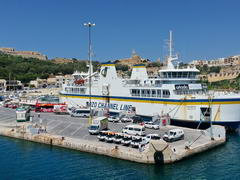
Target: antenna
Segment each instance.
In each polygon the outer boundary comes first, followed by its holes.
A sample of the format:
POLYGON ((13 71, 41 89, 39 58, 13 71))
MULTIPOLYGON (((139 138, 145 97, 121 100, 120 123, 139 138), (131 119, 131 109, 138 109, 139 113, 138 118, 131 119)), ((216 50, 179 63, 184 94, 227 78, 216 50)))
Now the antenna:
POLYGON ((170 33, 169 46, 169 57, 172 58, 172 30, 170 30, 169 33, 170 33))

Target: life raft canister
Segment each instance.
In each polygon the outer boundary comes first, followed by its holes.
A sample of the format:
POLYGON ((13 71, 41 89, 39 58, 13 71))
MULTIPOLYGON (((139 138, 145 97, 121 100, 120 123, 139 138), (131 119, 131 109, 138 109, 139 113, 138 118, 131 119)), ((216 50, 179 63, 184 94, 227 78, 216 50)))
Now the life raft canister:
POLYGON ((74 83, 77 84, 84 84, 85 80, 81 79, 77 80, 75 80, 74 83))

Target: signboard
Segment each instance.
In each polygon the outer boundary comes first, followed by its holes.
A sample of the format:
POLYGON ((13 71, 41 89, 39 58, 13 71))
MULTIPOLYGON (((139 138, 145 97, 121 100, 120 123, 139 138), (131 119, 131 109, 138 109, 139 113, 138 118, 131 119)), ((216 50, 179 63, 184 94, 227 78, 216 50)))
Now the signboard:
POLYGON ((188 84, 177 84, 179 85, 175 85, 175 90, 189 90, 189 88, 188 84))
MULTIPOLYGON (((133 105, 121 104, 112 103, 96 102, 91 102, 91 107, 96 108, 104 108, 102 109, 106 108, 114 110, 125 111, 131 111, 133 107, 131 106, 133 105)), ((90 106, 90 103, 88 102, 85 104, 88 106, 90 106)))

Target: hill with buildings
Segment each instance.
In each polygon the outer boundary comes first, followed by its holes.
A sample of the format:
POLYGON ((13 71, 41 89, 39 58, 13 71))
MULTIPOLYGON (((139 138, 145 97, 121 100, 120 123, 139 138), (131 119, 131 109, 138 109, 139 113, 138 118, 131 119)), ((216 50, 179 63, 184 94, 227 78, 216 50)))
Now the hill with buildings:
MULTIPOLYGON (((27 51, 17 51, 13 48, 0 48, 0 79, 6 79, 2 83, 8 80, 18 80, 25 84, 29 84, 31 80, 34 84, 42 84, 46 83, 48 78, 48 84, 57 84, 50 81, 55 81, 56 77, 60 80, 63 77, 68 79, 68 75, 72 74, 75 70, 82 71, 87 71, 87 60, 78 60, 74 58, 70 59, 64 58, 56 58, 48 60, 47 56, 43 55, 39 52, 27 51)), ((230 56, 230 57, 215 59, 217 60, 195 60, 187 64, 180 63, 178 66, 194 65, 201 71, 199 76, 201 81, 207 83, 210 89, 239 89, 240 77, 240 56, 230 56)), ((120 76, 125 77, 130 76, 131 72, 132 66, 138 64, 145 64, 149 76, 153 76, 157 75, 158 71, 165 65, 158 60, 152 63, 149 59, 145 59, 139 56, 134 50, 129 58, 113 60, 110 61, 115 63, 117 71, 120 76)), ((95 71, 100 63, 96 61, 93 63, 95 71)))
MULTIPOLYGON (((74 60, 71 62, 57 64, 52 61, 49 60, 43 61, 36 58, 25 58, 21 56, 15 56, 7 54, 0 54, 0 79, 13 80, 19 80, 23 83, 28 83, 32 80, 34 80, 37 78, 47 78, 52 74, 56 75, 61 74, 63 75, 68 74, 72 74, 75 70, 82 71, 87 71, 86 62, 87 61, 82 61, 74 60)), ((93 62, 94 68, 96 69, 99 63, 97 62, 93 62)))
POLYGON ((3 48, 4 47, 0 48, 0 53, 2 54, 6 54, 14 56, 19 56, 25 58, 35 58, 41 60, 46 60, 48 59, 47 56, 42 54, 38 52, 32 51, 17 51, 13 48, 7 48, 5 47, 3 48))

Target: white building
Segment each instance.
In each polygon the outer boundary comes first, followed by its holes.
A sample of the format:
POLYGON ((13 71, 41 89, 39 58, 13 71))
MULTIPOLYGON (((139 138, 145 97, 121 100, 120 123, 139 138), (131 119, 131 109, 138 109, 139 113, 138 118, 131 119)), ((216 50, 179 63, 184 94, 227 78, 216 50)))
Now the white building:
POLYGON ((6 80, 4 79, 0 79, 0 91, 6 91, 6 80))

